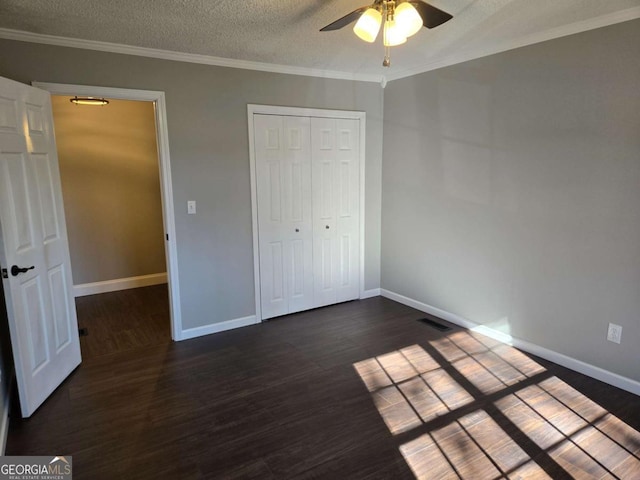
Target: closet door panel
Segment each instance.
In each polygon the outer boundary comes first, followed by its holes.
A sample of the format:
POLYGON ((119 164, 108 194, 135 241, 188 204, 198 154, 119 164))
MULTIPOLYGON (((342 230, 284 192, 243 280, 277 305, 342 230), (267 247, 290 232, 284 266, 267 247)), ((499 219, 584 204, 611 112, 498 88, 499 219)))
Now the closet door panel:
POLYGON ((359 134, 359 120, 338 119, 336 123, 336 162, 335 166, 336 198, 337 271, 336 286, 336 301, 340 302, 359 298, 359 282, 360 210, 359 147, 360 143, 359 134))
POLYGON ((336 244, 336 218, 337 202, 336 196, 338 183, 336 177, 336 120, 328 118, 311 118, 311 143, 313 206, 313 254, 315 305, 317 307, 336 303, 336 289, 338 265, 338 260, 336 244))
POLYGON ((288 313, 309 309, 314 307, 314 296, 312 218, 311 159, 310 144, 310 119, 306 117, 284 117, 284 175, 285 231, 283 236, 286 242, 286 261, 288 296, 288 313))
POLYGON ((257 188, 259 253, 260 269, 260 294, 263 320, 288 313, 288 293, 286 259, 289 249, 283 234, 286 229, 286 197, 283 185, 284 150, 283 141, 283 118, 266 115, 254 115, 254 136, 257 188))

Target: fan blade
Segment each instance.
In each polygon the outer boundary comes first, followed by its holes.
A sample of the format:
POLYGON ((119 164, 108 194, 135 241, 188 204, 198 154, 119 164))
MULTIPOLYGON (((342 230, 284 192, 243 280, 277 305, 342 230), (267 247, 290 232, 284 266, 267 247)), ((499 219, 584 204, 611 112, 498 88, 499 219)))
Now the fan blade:
POLYGON ((359 8, 341 18, 322 28, 320 31, 331 31, 340 29, 358 19, 370 6, 364 6, 359 8))
POLYGON ((450 20, 453 16, 448 13, 419 0, 409 0, 409 3, 414 6, 422 18, 424 26, 428 28, 434 28, 450 20))

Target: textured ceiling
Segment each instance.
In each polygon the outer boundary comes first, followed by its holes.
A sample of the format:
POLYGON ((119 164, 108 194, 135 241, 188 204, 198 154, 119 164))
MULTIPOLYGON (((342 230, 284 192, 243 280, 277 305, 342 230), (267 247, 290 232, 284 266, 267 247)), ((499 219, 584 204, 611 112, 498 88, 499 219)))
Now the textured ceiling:
MULTIPOLYGON (((78 39, 106 42, 178 52, 344 73, 357 76, 384 76, 391 79, 542 40, 640 17, 640 0, 429 0, 431 4, 454 15, 452 20, 432 30, 423 29, 402 46, 392 48, 392 68, 382 68, 383 48, 379 39, 375 44, 367 44, 357 38, 349 26, 334 32, 318 32, 321 27, 365 4, 367 0, 26 0, 0 0, 0 28, 78 39)), ((6 29, 0 35, 7 37, 6 29)))

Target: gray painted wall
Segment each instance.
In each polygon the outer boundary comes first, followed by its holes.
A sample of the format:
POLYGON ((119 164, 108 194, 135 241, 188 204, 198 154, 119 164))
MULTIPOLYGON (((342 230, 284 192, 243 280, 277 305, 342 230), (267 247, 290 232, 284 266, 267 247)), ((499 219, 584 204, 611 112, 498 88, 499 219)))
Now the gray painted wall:
POLYGON ((166 272, 159 171, 154 108, 151 102, 112 100, 106 107, 80 106, 69 103, 69 96, 52 96, 52 103, 74 285, 166 272))
POLYGON ((382 287, 635 380, 640 380, 640 157, 640 61, 640 21, 633 21, 507 52, 390 83, 385 90, 382 234, 382 287), (621 346, 605 341, 609 321, 624 326, 621 346))
POLYGON ((247 316, 255 314, 252 245, 249 159, 246 104, 250 103, 365 111, 367 115, 365 229, 365 289, 379 288, 380 277, 380 180, 381 174, 383 91, 378 84, 314 78, 209 66, 4 40, 0 40, 0 76, 27 83, 35 81, 93 85, 165 91, 166 98, 175 208, 183 328, 190 328, 247 316), (186 214, 186 200, 197 200, 198 215, 186 214))

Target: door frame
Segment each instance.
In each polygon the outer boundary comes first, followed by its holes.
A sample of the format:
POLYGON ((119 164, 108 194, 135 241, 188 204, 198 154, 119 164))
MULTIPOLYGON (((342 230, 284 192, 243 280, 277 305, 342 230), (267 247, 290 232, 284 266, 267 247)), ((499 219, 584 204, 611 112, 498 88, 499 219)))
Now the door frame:
POLYGON ((47 91, 52 95, 105 97, 111 99, 153 102, 154 106, 159 169, 161 198, 165 239, 165 257, 166 261, 172 340, 177 341, 182 339, 182 325, 177 253, 175 220, 172 185, 165 94, 161 91, 139 90, 108 87, 40 82, 33 81, 32 86, 47 91))
POLYGON ((254 114, 307 117, 350 119, 359 120, 359 195, 360 199, 359 218, 359 258, 360 263, 359 274, 359 298, 365 298, 364 282, 365 270, 365 174, 366 112, 359 111, 334 110, 299 107, 291 107, 267 105, 247 104, 250 163, 252 222, 254 274, 256 322, 262 322, 261 298, 260 293, 260 271, 257 204, 257 184, 255 160, 254 130, 253 123, 254 114))

